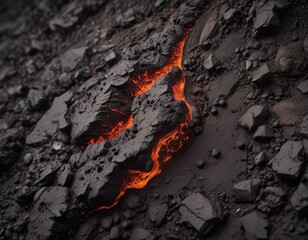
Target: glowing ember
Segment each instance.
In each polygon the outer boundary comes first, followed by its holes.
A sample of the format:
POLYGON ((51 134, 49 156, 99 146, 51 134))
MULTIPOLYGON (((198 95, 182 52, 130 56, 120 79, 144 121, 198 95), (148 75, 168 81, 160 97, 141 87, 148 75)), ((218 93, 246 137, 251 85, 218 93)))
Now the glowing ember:
MULTIPOLYGON (((179 151, 183 146, 184 144, 189 138, 187 134, 188 130, 188 125, 191 119, 192 115, 191 107, 187 102, 185 98, 185 78, 182 77, 181 81, 173 86, 173 94, 176 101, 184 101, 189 109, 189 111, 185 118, 185 121, 178 126, 175 130, 167 134, 160 139, 154 147, 151 154, 151 157, 153 161, 153 166, 150 172, 144 172, 136 170, 131 170, 127 172, 126 180, 124 180, 118 195, 114 203, 109 206, 102 206, 95 210, 110 209, 118 203, 120 199, 125 193, 127 189, 139 189, 145 187, 152 178, 161 173, 163 165, 171 159, 175 152, 179 151)), ((133 94, 137 96, 151 89, 152 85, 161 77, 165 76, 170 71, 172 67, 176 66, 182 69, 182 61, 185 42, 187 37, 187 32, 185 36, 174 49, 173 55, 169 63, 161 69, 151 75, 146 72, 132 81, 138 86, 137 90, 133 94)))

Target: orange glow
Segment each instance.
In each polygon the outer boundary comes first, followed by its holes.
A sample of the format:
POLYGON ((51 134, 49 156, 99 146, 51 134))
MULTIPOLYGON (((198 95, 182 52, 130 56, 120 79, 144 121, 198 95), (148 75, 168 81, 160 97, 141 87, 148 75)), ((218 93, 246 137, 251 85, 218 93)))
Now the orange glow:
POLYGON ((185 42, 187 38, 187 33, 186 33, 183 39, 174 47, 173 52, 171 58, 166 65, 152 73, 150 73, 147 71, 133 79, 131 79, 135 85, 135 89, 132 93, 133 96, 138 96, 150 90, 153 84, 160 78, 168 74, 172 67, 176 66, 182 69, 182 61, 184 49, 185 42))
POLYGON ((124 130, 132 127, 133 123, 133 117, 131 116, 129 116, 128 120, 124 121, 121 121, 116 124, 112 129, 106 132, 102 132, 98 139, 91 139, 88 144, 96 144, 101 142, 105 140, 111 139, 117 136, 124 130))
MULTIPOLYGON (((155 145, 151 153, 151 157, 153 161, 153 166, 150 172, 146 172, 135 170, 129 170, 120 189, 119 194, 113 204, 109 206, 102 206, 94 211, 109 209, 116 205, 128 189, 140 189, 146 186, 147 184, 152 178, 161 173, 163 165, 170 160, 175 153, 180 150, 188 139, 188 125, 192 117, 192 112, 191 107, 186 100, 185 95, 185 79, 183 75, 181 80, 173 86, 173 93, 175 100, 185 102, 189 110, 184 120, 176 129, 162 137, 155 145)), ((170 71, 172 67, 176 66, 182 69, 182 61, 185 43, 188 33, 186 33, 185 36, 174 49, 174 52, 171 59, 168 64, 151 75, 146 72, 135 79, 133 79, 134 83, 138 86, 137 90, 133 94, 137 96, 151 89, 152 85, 161 77, 165 76, 170 71)))

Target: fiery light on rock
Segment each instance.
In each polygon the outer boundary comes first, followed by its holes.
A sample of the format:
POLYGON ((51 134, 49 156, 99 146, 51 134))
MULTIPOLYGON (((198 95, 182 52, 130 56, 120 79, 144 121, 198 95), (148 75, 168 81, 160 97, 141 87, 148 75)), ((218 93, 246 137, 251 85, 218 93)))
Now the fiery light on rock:
MULTIPOLYGON (((153 163, 152 171, 146 172, 135 170, 128 171, 124 181, 119 192, 119 194, 113 204, 109 206, 102 206, 95 210, 109 209, 116 205, 128 189, 140 189, 146 186, 147 184, 152 178, 161 173, 163 165, 170 160, 175 153, 180 150, 188 139, 188 125, 192 117, 192 112, 191 107, 186 100, 185 95, 185 79, 183 76, 181 80, 173 86, 173 93, 175 100, 184 101, 189 109, 188 113, 185 117, 185 121, 180 124, 176 129, 159 139, 152 151, 151 156, 153 163)), ((158 70, 153 75, 146 72, 142 74, 133 80, 138 87, 134 94, 135 97, 151 89, 152 85, 160 78, 164 76, 175 66, 176 66, 182 69, 182 62, 185 42, 187 38, 188 33, 186 33, 183 39, 174 47, 174 51, 171 59, 167 65, 158 70)))

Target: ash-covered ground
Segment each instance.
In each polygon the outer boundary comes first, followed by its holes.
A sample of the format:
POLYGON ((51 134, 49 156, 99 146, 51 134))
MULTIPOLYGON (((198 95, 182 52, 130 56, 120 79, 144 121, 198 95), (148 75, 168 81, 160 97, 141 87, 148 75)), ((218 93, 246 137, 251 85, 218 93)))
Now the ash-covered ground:
POLYGON ((20 240, 75 239, 79 240, 122 239, 138 240, 153 239, 281 239, 308 240, 308 2, 304 0, 143 0, 77 0, 73 1, 29 0, 10 1, 2 0, 0 4, 0 231, 0 240, 13 239, 20 240))

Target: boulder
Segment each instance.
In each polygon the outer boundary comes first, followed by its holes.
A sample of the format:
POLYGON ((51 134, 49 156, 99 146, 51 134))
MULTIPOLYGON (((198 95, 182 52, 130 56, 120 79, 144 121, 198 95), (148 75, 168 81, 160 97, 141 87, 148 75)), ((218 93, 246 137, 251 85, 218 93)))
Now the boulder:
POLYGON ((250 131, 254 131, 267 119, 270 114, 268 107, 259 105, 255 105, 251 107, 247 110, 247 111, 239 120, 239 125, 245 128, 250 131))

